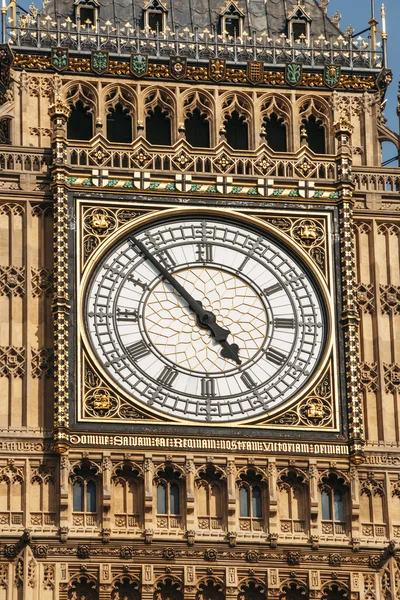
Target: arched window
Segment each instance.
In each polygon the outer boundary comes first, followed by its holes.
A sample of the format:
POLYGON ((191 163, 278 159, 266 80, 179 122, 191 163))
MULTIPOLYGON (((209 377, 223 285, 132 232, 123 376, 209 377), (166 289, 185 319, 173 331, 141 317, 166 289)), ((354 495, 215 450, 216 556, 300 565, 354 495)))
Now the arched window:
POLYGON ((323 590, 322 600, 346 600, 349 596, 348 592, 342 589, 340 589, 338 585, 333 584, 323 590))
POLYGON ((177 528, 181 526, 181 489, 180 472, 174 471, 173 467, 168 465, 162 470, 158 472, 158 476, 155 482, 156 492, 157 522, 160 527, 167 526, 173 528, 177 528))
POLYGON ((308 146, 314 153, 319 154, 323 154, 326 152, 325 135, 325 130, 321 122, 312 114, 308 119, 302 121, 306 133, 308 146))
POLYGON ((158 583, 157 588, 154 594, 154 600, 183 600, 183 595, 179 583, 174 582, 174 579, 167 578, 163 581, 158 583))
POLYGON ((54 525, 56 521, 56 493, 54 472, 50 471, 44 464, 35 469, 31 480, 30 495, 29 499, 31 524, 36 527, 54 525))
POLYGON ((360 517, 363 536, 377 538, 385 537, 386 533, 386 521, 384 513, 384 491, 382 483, 369 479, 362 485, 360 499, 360 517))
POLYGON ((287 152, 287 136, 286 127, 284 123, 282 118, 280 118, 273 112, 269 117, 265 118, 264 123, 266 139, 267 145, 273 150, 277 152, 287 152))
POLYGON ((241 117, 235 109, 231 114, 226 117, 225 123, 226 139, 228 143, 233 149, 242 150, 247 150, 249 146, 248 135, 248 126, 243 115, 241 117))
POLYGON ((185 121, 185 129, 186 139, 189 144, 194 147, 210 148, 210 127, 206 115, 202 114, 198 108, 195 108, 192 113, 189 113, 185 121))
POLYGON ((199 472, 199 478, 195 480, 196 492, 196 508, 198 525, 201 530, 210 530, 221 529, 223 525, 223 520, 224 512, 223 508, 224 488, 224 482, 221 481, 221 473, 212 465, 207 465, 204 470, 199 472))
POLYGON ((128 463, 116 467, 115 474, 112 479, 113 483, 112 492, 112 508, 114 515, 114 522, 116 527, 129 529, 140 527, 142 523, 143 513, 143 481, 139 473, 139 468, 128 463))
POLYGON ((119 102, 107 115, 107 138, 110 142, 125 143, 132 143, 132 118, 119 102))
POLYGON ((279 495, 278 508, 282 533, 300 534, 305 532, 307 527, 308 501, 307 488, 304 484, 304 476, 300 473, 294 470, 289 469, 282 472, 279 477, 278 487, 279 495))
POLYGON ((71 478, 72 486, 73 508, 72 522, 74 526, 95 526, 98 522, 98 517, 97 513, 98 507, 98 500, 97 495, 98 491, 97 482, 98 469, 88 461, 84 461, 74 468, 74 473, 71 478))
POLYGON ((162 110, 159 106, 155 106, 148 114, 146 118, 146 138, 151 145, 158 145, 171 146, 171 123, 167 112, 162 110))
POLYGON ((68 592, 68 600, 98 600, 98 596, 99 597, 95 582, 85 576, 80 576, 78 580, 73 582, 68 592))
POLYGON ((121 576, 118 581, 114 581, 113 590, 111 594, 111 600, 140 600, 141 596, 139 590, 139 586, 136 581, 132 581, 131 577, 127 576, 121 576))
POLYGON ((238 484, 239 492, 239 517, 241 530, 249 530, 260 531, 265 527, 266 519, 265 508, 266 504, 265 500, 266 496, 265 484, 262 480, 262 476, 252 470, 248 470, 247 473, 243 473, 238 484))
POLYGON ((347 530, 346 515, 346 508, 347 488, 344 484, 344 480, 339 478, 336 474, 332 473, 322 479, 322 484, 320 488, 321 514, 322 522, 322 532, 325 534, 345 534, 347 530))
POLYGON ((222 590, 222 586, 218 583, 210 579, 205 582, 200 584, 198 593, 196 595, 196 600, 224 600, 225 596, 222 590))
POLYGON ((93 118, 88 108, 84 106, 83 102, 79 100, 72 108, 70 116, 67 125, 67 138, 73 140, 90 140, 93 136, 93 118))

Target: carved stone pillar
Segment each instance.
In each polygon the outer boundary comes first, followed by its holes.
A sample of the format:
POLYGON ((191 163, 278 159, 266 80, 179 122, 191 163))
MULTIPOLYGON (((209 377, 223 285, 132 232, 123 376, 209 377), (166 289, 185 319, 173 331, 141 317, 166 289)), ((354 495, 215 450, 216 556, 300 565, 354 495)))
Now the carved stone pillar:
POLYGON ((195 600, 197 588, 196 587, 196 567, 193 565, 189 565, 184 567, 184 596, 185 600, 195 600))
POLYGON ((227 567, 225 575, 226 591, 226 600, 237 600, 238 592, 238 582, 237 567, 227 567))
POLYGON ((269 530, 271 534, 275 535, 279 534, 278 502, 277 491, 277 472, 275 460, 274 458, 270 458, 268 464, 268 478, 269 500, 269 530))
POLYGON ((187 529, 192 530, 195 526, 195 492, 194 488, 195 468, 193 457, 194 456, 188 455, 186 459, 185 469, 186 475, 186 517, 187 529))
POLYGON ((112 462, 109 453, 103 453, 102 469, 103 483, 103 530, 109 530, 111 525, 111 482, 112 462))
POLYGON ((145 528, 150 528, 154 525, 153 504, 153 485, 154 465, 152 461, 151 454, 145 454, 144 467, 144 481, 145 503, 145 513, 144 517, 145 523, 145 528))
POLYGON ((142 565, 142 575, 141 598, 143 600, 153 600, 154 594, 154 570, 153 565, 142 565))
POLYGON ((236 517, 236 468, 235 461, 230 458, 227 462, 227 484, 228 506, 228 531, 233 531, 237 528, 236 517))
POLYGON ((360 487, 359 476, 358 471, 356 467, 352 467, 350 471, 350 479, 351 501, 351 528, 352 538, 359 538, 361 533, 360 520, 360 487))
POLYGON ((67 454, 61 455, 60 464, 60 530, 66 532, 66 535, 68 535, 68 526, 69 520, 68 516, 69 510, 69 479, 71 467, 69 459, 67 454))
POLYGON ((316 461, 313 459, 309 461, 309 481, 310 503, 310 537, 318 536, 319 532, 319 525, 318 516, 319 510, 318 487, 318 470, 316 465, 316 461))

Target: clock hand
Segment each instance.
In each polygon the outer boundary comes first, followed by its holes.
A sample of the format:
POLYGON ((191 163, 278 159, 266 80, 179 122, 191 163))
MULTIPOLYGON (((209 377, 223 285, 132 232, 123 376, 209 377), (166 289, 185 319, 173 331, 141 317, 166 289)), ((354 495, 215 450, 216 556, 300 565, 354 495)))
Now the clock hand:
POLYGON ((228 343, 227 339, 231 332, 219 326, 216 321, 216 316, 212 312, 204 310, 201 303, 193 298, 184 288, 155 257, 146 247, 142 242, 133 236, 129 237, 141 252, 156 268, 166 281, 171 284, 174 289, 186 300, 189 306, 197 316, 197 322, 201 327, 209 329, 213 335, 214 339, 222 345, 221 356, 234 360, 237 364, 241 364, 238 354, 239 349, 237 345, 228 343))

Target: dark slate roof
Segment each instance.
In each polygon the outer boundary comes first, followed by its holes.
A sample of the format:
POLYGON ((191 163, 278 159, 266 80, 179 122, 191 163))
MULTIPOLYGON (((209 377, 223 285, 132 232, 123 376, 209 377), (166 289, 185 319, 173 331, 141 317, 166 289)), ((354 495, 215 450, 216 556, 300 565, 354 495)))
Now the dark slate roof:
MULTIPOLYGON (((249 33, 254 30, 259 33, 266 32, 270 38, 286 31, 286 15, 292 12, 297 4, 296 0, 237 0, 236 5, 245 15, 244 29, 249 33)), ((174 29, 176 25, 181 29, 187 27, 193 31, 196 26, 202 31, 207 28, 212 32, 212 27, 218 24, 221 13, 225 6, 225 0, 164 0, 168 12, 167 19, 169 28, 174 29)), ((118 18, 122 24, 128 22, 133 25, 138 22, 142 25, 143 8, 145 4, 144 0, 98 0, 100 11, 100 18, 102 22, 109 20, 114 25, 118 18)), ((311 27, 311 32, 317 37, 322 34, 326 37, 340 35, 340 31, 330 20, 327 15, 321 8, 316 0, 302 0, 302 4, 312 20, 311 27)), ((68 17, 73 19, 74 13, 74 0, 47 0, 41 12, 45 15, 68 17)))

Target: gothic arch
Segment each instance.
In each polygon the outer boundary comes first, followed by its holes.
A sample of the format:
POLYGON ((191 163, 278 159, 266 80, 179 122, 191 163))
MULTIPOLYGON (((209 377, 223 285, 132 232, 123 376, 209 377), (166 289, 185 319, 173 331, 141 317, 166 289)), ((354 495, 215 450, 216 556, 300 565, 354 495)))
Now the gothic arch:
POLYGON ((154 600, 183 600, 183 583, 180 578, 169 574, 158 578, 155 583, 154 600))
POLYGON ((176 99, 173 93, 167 88, 154 87, 153 86, 146 89, 143 94, 144 116, 146 120, 146 137, 148 140, 148 120, 154 115, 156 110, 160 110, 160 114, 164 115, 165 119, 169 121, 170 133, 170 140, 171 146, 176 140, 177 123, 176 125, 177 104, 176 99))
MULTIPOLYGON (((130 131, 125 133, 129 133, 132 142, 136 134, 137 124, 137 97, 135 91, 128 86, 123 84, 118 85, 114 84, 109 84, 104 89, 102 93, 103 100, 102 103, 102 107, 104 104, 104 121, 107 126, 107 138, 111 141, 119 141, 117 140, 113 140, 109 134, 109 120, 113 113, 117 112, 120 107, 122 116, 125 116, 126 123, 124 124, 125 128, 130 126, 130 131)), ((123 139, 122 142, 129 143, 129 139, 123 139)))
POLYGON ((72 109, 68 119, 67 128, 67 134, 70 139, 89 140, 94 136, 94 125, 98 117, 99 105, 99 100, 97 91, 95 87, 89 83, 71 81, 62 88, 61 94, 65 99, 66 104, 72 109))
POLYGON ((156 478, 160 476, 160 473, 164 472, 168 470, 170 471, 172 469, 174 473, 178 474, 179 478, 184 479, 186 478, 186 474, 183 466, 182 466, 178 464, 167 461, 163 463, 161 463, 158 465, 154 466, 154 477, 156 478))
POLYGON ((346 585, 341 582, 335 581, 331 581, 324 584, 321 589, 322 596, 322 600, 345 600, 350 597, 350 593, 349 589, 346 585))
POLYGON ((202 474, 206 473, 210 473, 213 472, 215 476, 216 476, 221 480, 226 479, 227 475, 226 470, 217 465, 213 463, 205 463, 196 469, 195 478, 202 478, 202 474))
POLYGON ((196 600, 224 600, 224 593, 225 587, 223 582, 221 578, 215 576, 211 577, 210 576, 206 576, 199 579, 197 583, 197 587, 196 600))
POLYGON ((98 583, 96 579, 91 575, 86 573, 84 574, 74 575, 70 580, 68 586, 68 600, 98 600, 98 583))
POLYGON ((144 477, 143 467, 135 462, 129 460, 125 460, 119 462, 114 465, 112 473, 112 477, 118 477, 120 473, 125 470, 129 469, 133 472, 137 472, 139 477, 144 477))
POLYGON ((139 579, 135 577, 130 574, 123 574, 115 577, 112 581, 111 586, 112 590, 111 595, 111 600, 140 600, 140 583, 139 579))
POLYGON ((307 600, 308 596, 308 589, 305 583, 300 581, 296 579, 288 579, 281 583, 280 590, 280 600, 307 600))
POLYGON ((264 600, 267 596, 267 587, 265 583, 258 579, 254 577, 249 577, 244 579, 239 582, 238 589, 239 589, 238 600, 264 600))
POLYGON ((228 91, 222 94, 219 99, 221 110, 221 132, 227 136, 227 140, 229 144, 229 137, 227 134, 227 128, 229 120, 235 115, 237 115, 239 121, 247 127, 247 145, 248 149, 254 148, 254 115, 251 100, 245 93, 228 91))
POLYGON ((332 112, 328 102, 323 97, 308 96, 304 96, 299 99, 297 103, 299 119, 299 128, 304 127, 303 125, 311 119, 315 119, 315 123, 321 127, 324 133, 324 153, 333 153, 333 144, 332 137, 330 134, 331 116, 332 112))
POLYGON ((239 482, 243 476, 254 475, 259 480, 268 484, 268 475, 266 471, 257 466, 253 465, 246 465, 237 471, 236 481, 239 482))
POLYGON ((75 476, 77 472, 84 470, 89 470, 93 476, 99 476, 102 472, 102 468, 98 463, 91 460, 87 458, 83 458, 71 464, 70 469, 70 478, 75 476))
POLYGON ((343 486, 344 485, 349 486, 350 484, 349 475, 340 470, 334 469, 328 469, 320 473, 318 480, 319 485, 323 485, 326 481, 332 477, 336 478, 339 483, 341 482, 343 486))
POLYGON ((98 112, 99 101, 97 89, 89 82, 77 81, 70 81, 61 88, 61 95, 69 106, 73 107, 76 102, 80 101, 87 107, 94 117, 98 116, 97 110, 98 112))
POLYGON ((198 111, 198 113, 208 125, 209 135, 209 147, 214 147, 216 144, 215 118, 214 120, 215 110, 215 101, 213 96, 206 90, 194 89, 193 90, 189 89, 184 92, 181 97, 182 113, 186 131, 186 135, 188 135, 186 121, 198 111))

